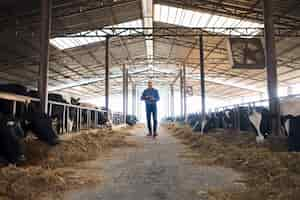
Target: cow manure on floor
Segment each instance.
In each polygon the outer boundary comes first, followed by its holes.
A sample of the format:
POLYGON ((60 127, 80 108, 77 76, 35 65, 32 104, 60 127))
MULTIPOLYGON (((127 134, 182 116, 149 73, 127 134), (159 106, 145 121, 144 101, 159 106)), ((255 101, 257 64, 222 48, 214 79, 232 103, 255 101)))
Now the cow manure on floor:
POLYGON ((26 145, 26 150, 27 162, 22 166, 17 167, 12 165, 0 168, 0 200, 19 200, 60 199, 63 191, 74 189, 83 185, 101 183, 101 176, 99 164, 96 159, 101 155, 113 148, 120 147, 136 147, 136 143, 126 140, 126 136, 130 135, 130 129, 127 128, 114 131, 104 130, 100 130, 88 131, 77 134, 64 136, 61 143, 57 146, 51 147, 37 140, 31 138, 25 141, 26 145), (97 171, 88 170, 90 165, 97 165, 97 171))
POLYGON ((195 164, 210 165, 217 165, 232 168, 245 174, 243 182, 246 186, 242 191, 225 191, 212 189, 208 191, 209 200, 298 200, 300 196, 300 154, 281 151, 285 148, 284 142, 280 144, 280 153, 275 145, 279 142, 262 144, 258 145, 255 141, 255 136, 242 134, 230 134, 219 131, 217 134, 212 133, 209 135, 202 136, 193 134, 190 127, 175 124, 171 124, 167 127, 173 135, 179 139, 185 144, 190 147, 182 156, 195 159, 195 164))

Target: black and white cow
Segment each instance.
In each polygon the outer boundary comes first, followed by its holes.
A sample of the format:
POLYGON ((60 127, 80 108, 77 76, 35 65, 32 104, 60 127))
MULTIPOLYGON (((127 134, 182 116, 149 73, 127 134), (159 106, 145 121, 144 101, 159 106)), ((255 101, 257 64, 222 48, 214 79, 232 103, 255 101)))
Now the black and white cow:
POLYGON ((25 161, 26 159, 24 155, 24 145, 21 140, 25 137, 25 134, 21 126, 21 125, 20 121, 11 116, 0 114, 0 157, 4 158, 5 161, 9 163, 19 163, 25 161))
MULTIPOLYGON (((23 155, 20 141, 21 137, 18 136, 25 134, 29 131, 31 131, 37 138, 50 145, 55 145, 59 143, 57 135, 52 127, 52 120, 48 115, 41 113, 37 110, 28 109, 35 106, 31 103, 28 105, 22 102, 16 102, 16 115, 12 118, 13 102, 5 99, 0 99, 0 112, 2 116, 0 120, 1 126, 1 141, 4 142, 1 146, 0 150, 8 162, 17 162, 23 155), (24 132, 21 134, 19 133, 24 132)), ((28 92, 27 88, 21 85, 13 84, 2 84, 0 87, 0 91, 9 93, 13 93, 19 95, 27 96, 28 92)))
MULTIPOLYGON (((284 98, 280 103, 281 128, 282 135, 288 136, 289 146, 289 151, 300 151, 300 135, 298 132, 300 129, 299 122, 300 124, 300 99, 294 98, 284 98)), ((265 108, 258 107, 254 109, 254 111, 250 114, 249 118, 258 134, 257 138, 257 142, 263 142, 266 137, 271 134, 271 115, 269 111, 265 108)))
MULTIPOLYGON (((69 112, 65 111, 64 113, 64 105, 52 104, 51 109, 51 113, 49 113, 50 118, 51 116, 53 127, 54 125, 57 134, 61 134, 63 130, 63 128, 70 132, 73 130, 74 121, 76 120, 76 112, 71 108, 69 108, 69 112), (63 119, 65 119, 65 123, 63 123, 63 119), (65 127, 62 126, 65 124, 65 127)), ((48 96, 48 100, 51 101, 59 103, 68 104, 70 103, 63 97, 63 95, 56 93, 49 93, 48 96)), ((35 111, 39 109, 39 102, 33 102, 29 108, 30 110, 35 111)), ((32 89, 29 93, 30 97, 36 98, 39 99, 39 96, 38 91, 32 89)), ((48 109, 50 112, 50 106, 49 104, 48 109)))

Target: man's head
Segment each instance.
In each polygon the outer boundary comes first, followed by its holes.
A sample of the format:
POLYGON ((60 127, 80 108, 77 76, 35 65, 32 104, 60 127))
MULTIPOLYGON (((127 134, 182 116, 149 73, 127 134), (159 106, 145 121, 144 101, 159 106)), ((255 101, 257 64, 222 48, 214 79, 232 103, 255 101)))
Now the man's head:
POLYGON ((152 88, 152 81, 148 81, 148 88, 152 88))

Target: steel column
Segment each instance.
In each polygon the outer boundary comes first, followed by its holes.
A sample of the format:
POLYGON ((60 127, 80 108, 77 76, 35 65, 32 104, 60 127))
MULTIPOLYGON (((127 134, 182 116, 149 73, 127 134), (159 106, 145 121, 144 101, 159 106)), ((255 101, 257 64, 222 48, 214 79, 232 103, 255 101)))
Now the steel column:
POLYGON ((110 63, 109 58, 109 38, 107 35, 106 39, 105 52, 105 108, 107 112, 106 111, 108 121, 109 119, 109 61, 110 63))
POLYGON ((170 105, 171 109, 170 107, 171 113, 171 117, 174 117, 174 86, 172 85, 170 85, 170 105))
POLYGON ((126 80, 126 66, 124 63, 122 68, 123 82, 123 89, 122 93, 123 97, 123 120, 125 124, 126 118, 126 102, 127 104, 126 99, 126 83, 127 85, 126 80))
POLYGON ((52 0, 45 0, 41 1, 41 23, 40 44, 40 57, 39 76, 38 87, 40 98, 40 111, 43 113, 47 113, 48 107, 48 80, 49 58, 49 41, 51 29, 52 4, 52 0))
POLYGON ((202 119, 206 118, 205 117, 206 107, 205 101, 206 99, 205 90, 205 81, 204 58, 204 50, 203 37, 201 34, 199 37, 199 42, 200 60, 200 78, 201 100, 201 107, 202 119))
POLYGON ((183 96, 184 100, 183 101, 184 105, 183 109, 185 122, 187 119, 187 100, 186 85, 186 66, 184 63, 183 68, 183 96))
POLYGON ((180 116, 183 116, 183 77, 182 74, 183 76, 182 69, 180 69, 180 70, 180 116))
POLYGON ((275 42, 274 33, 273 10, 272 5, 272 1, 270 0, 265 0, 263 1, 264 7, 264 16, 265 38, 264 36, 265 42, 265 51, 267 74, 267 81, 269 100, 269 106, 272 118, 271 123, 272 121, 272 131, 275 135, 279 135, 280 133, 280 108, 278 96, 277 91, 277 66, 275 42))
POLYGON ((132 115, 136 115, 136 91, 137 93, 136 89, 136 86, 133 82, 132 87, 132 115))
POLYGON ((126 110, 125 115, 126 113, 125 118, 125 124, 126 122, 126 116, 128 113, 128 92, 129 78, 128 69, 126 69, 125 72, 125 87, 126 85, 125 90, 126 88, 125 93, 125 103, 126 101, 125 108, 125 112, 126 110))

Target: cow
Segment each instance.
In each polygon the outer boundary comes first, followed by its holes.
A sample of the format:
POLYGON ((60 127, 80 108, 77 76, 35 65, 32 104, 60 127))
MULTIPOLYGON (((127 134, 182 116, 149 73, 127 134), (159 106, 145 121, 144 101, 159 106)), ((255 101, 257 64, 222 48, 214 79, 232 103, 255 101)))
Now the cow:
MULTIPOLYGON (((284 98, 280 103, 281 132, 282 134, 288 137, 288 141, 289 151, 300 151, 300 134, 296 132, 300 130, 299 124, 300 116, 300 100, 296 98, 284 98)), ((268 109, 264 108, 259 108, 255 107, 257 108, 253 108, 253 112, 249 115, 250 120, 258 133, 259 137, 257 137, 257 142, 263 142, 266 137, 271 134, 271 119, 272 117, 268 109)))
MULTIPOLYGON (((11 117, 13 109, 13 102, 5 99, 0 99, 0 112, 2 116, 0 120, 1 126, 1 141, 4 142, 0 150, 2 154, 6 155, 8 162, 16 162, 22 158, 22 149, 20 141, 20 137, 15 137, 21 135, 27 136, 27 132, 31 131, 38 139, 50 145, 55 145, 59 143, 59 139, 52 127, 52 121, 50 117, 46 114, 40 112, 36 107, 34 102, 30 102, 29 105, 27 103, 19 102, 16 103, 16 112, 12 119, 11 117), (9 156, 14 155, 16 156, 9 156)), ((13 84, 2 84, 0 87, 0 91, 9 93, 13 93, 17 95, 28 96, 29 94, 27 88, 21 85, 13 84)))
POLYGON ((25 134, 21 126, 21 125, 20 121, 11 116, 0 114, 0 156, 5 159, 3 160, 9 163, 16 163, 16 164, 24 162, 26 159, 24 155, 24 145, 21 140, 25 137, 25 134))
MULTIPOLYGON (((74 105, 82 107, 87 108, 87 109, 83 109, 82 108, 81 115, 81 121, 82 123, 87 125, 88 117, 88 111, 86 110, 89 109, 97 109, 99 108, 95 105, 88 103, 84 103, 80 102, 80 98, 73 98, 72 96, 71 100, 71 104, 74 105)), ((96 114, 98 119, 97 124, 99 124, 103 125, 108 123, 108 120, 107 115, 103 112, 98 112, 91 110, 90 113, 90 119, 91 121, 95 121, 96 114)), ((105 110, 105 108, 101 108, 101 110, 105 110)))
MULTIPOLYGON (((51 107, 51 114, 49 111, 49 116, 51 117, 53 126, 55 129, 57 134, 62 134, 63 130, 63 129, 67 129, 68 132, 71 132, 73 130, 73 126, 74 122, 76 119, 76 112, 71 108, 69 108, 69 116, 67 110, 65 113, 64 111, 64 107, 63 105, 59 105, 54 103, 51 107), (63 119, 65 119, 65 123, 63 123, 63 119), (65 124, 65 127, 63 127, 63 124, 65 124), (65 114, 65 118, 63 117, 65 114)), ((70 104, 63 96, 63 95, 56 93, 49 93, 48 96, 48 100, 54 102, 66 104, 70 104)), ((30 97, 39 99, 39 94, 37 90, 30 90, 29 93, 30 97)), ((38 102, 33 102, 29 108, 31 111, 35 111, 39 109, 39 102, 37 101, 38 102)), ((49 104, 48 109, 50 112, 50 106, 49 104)))

